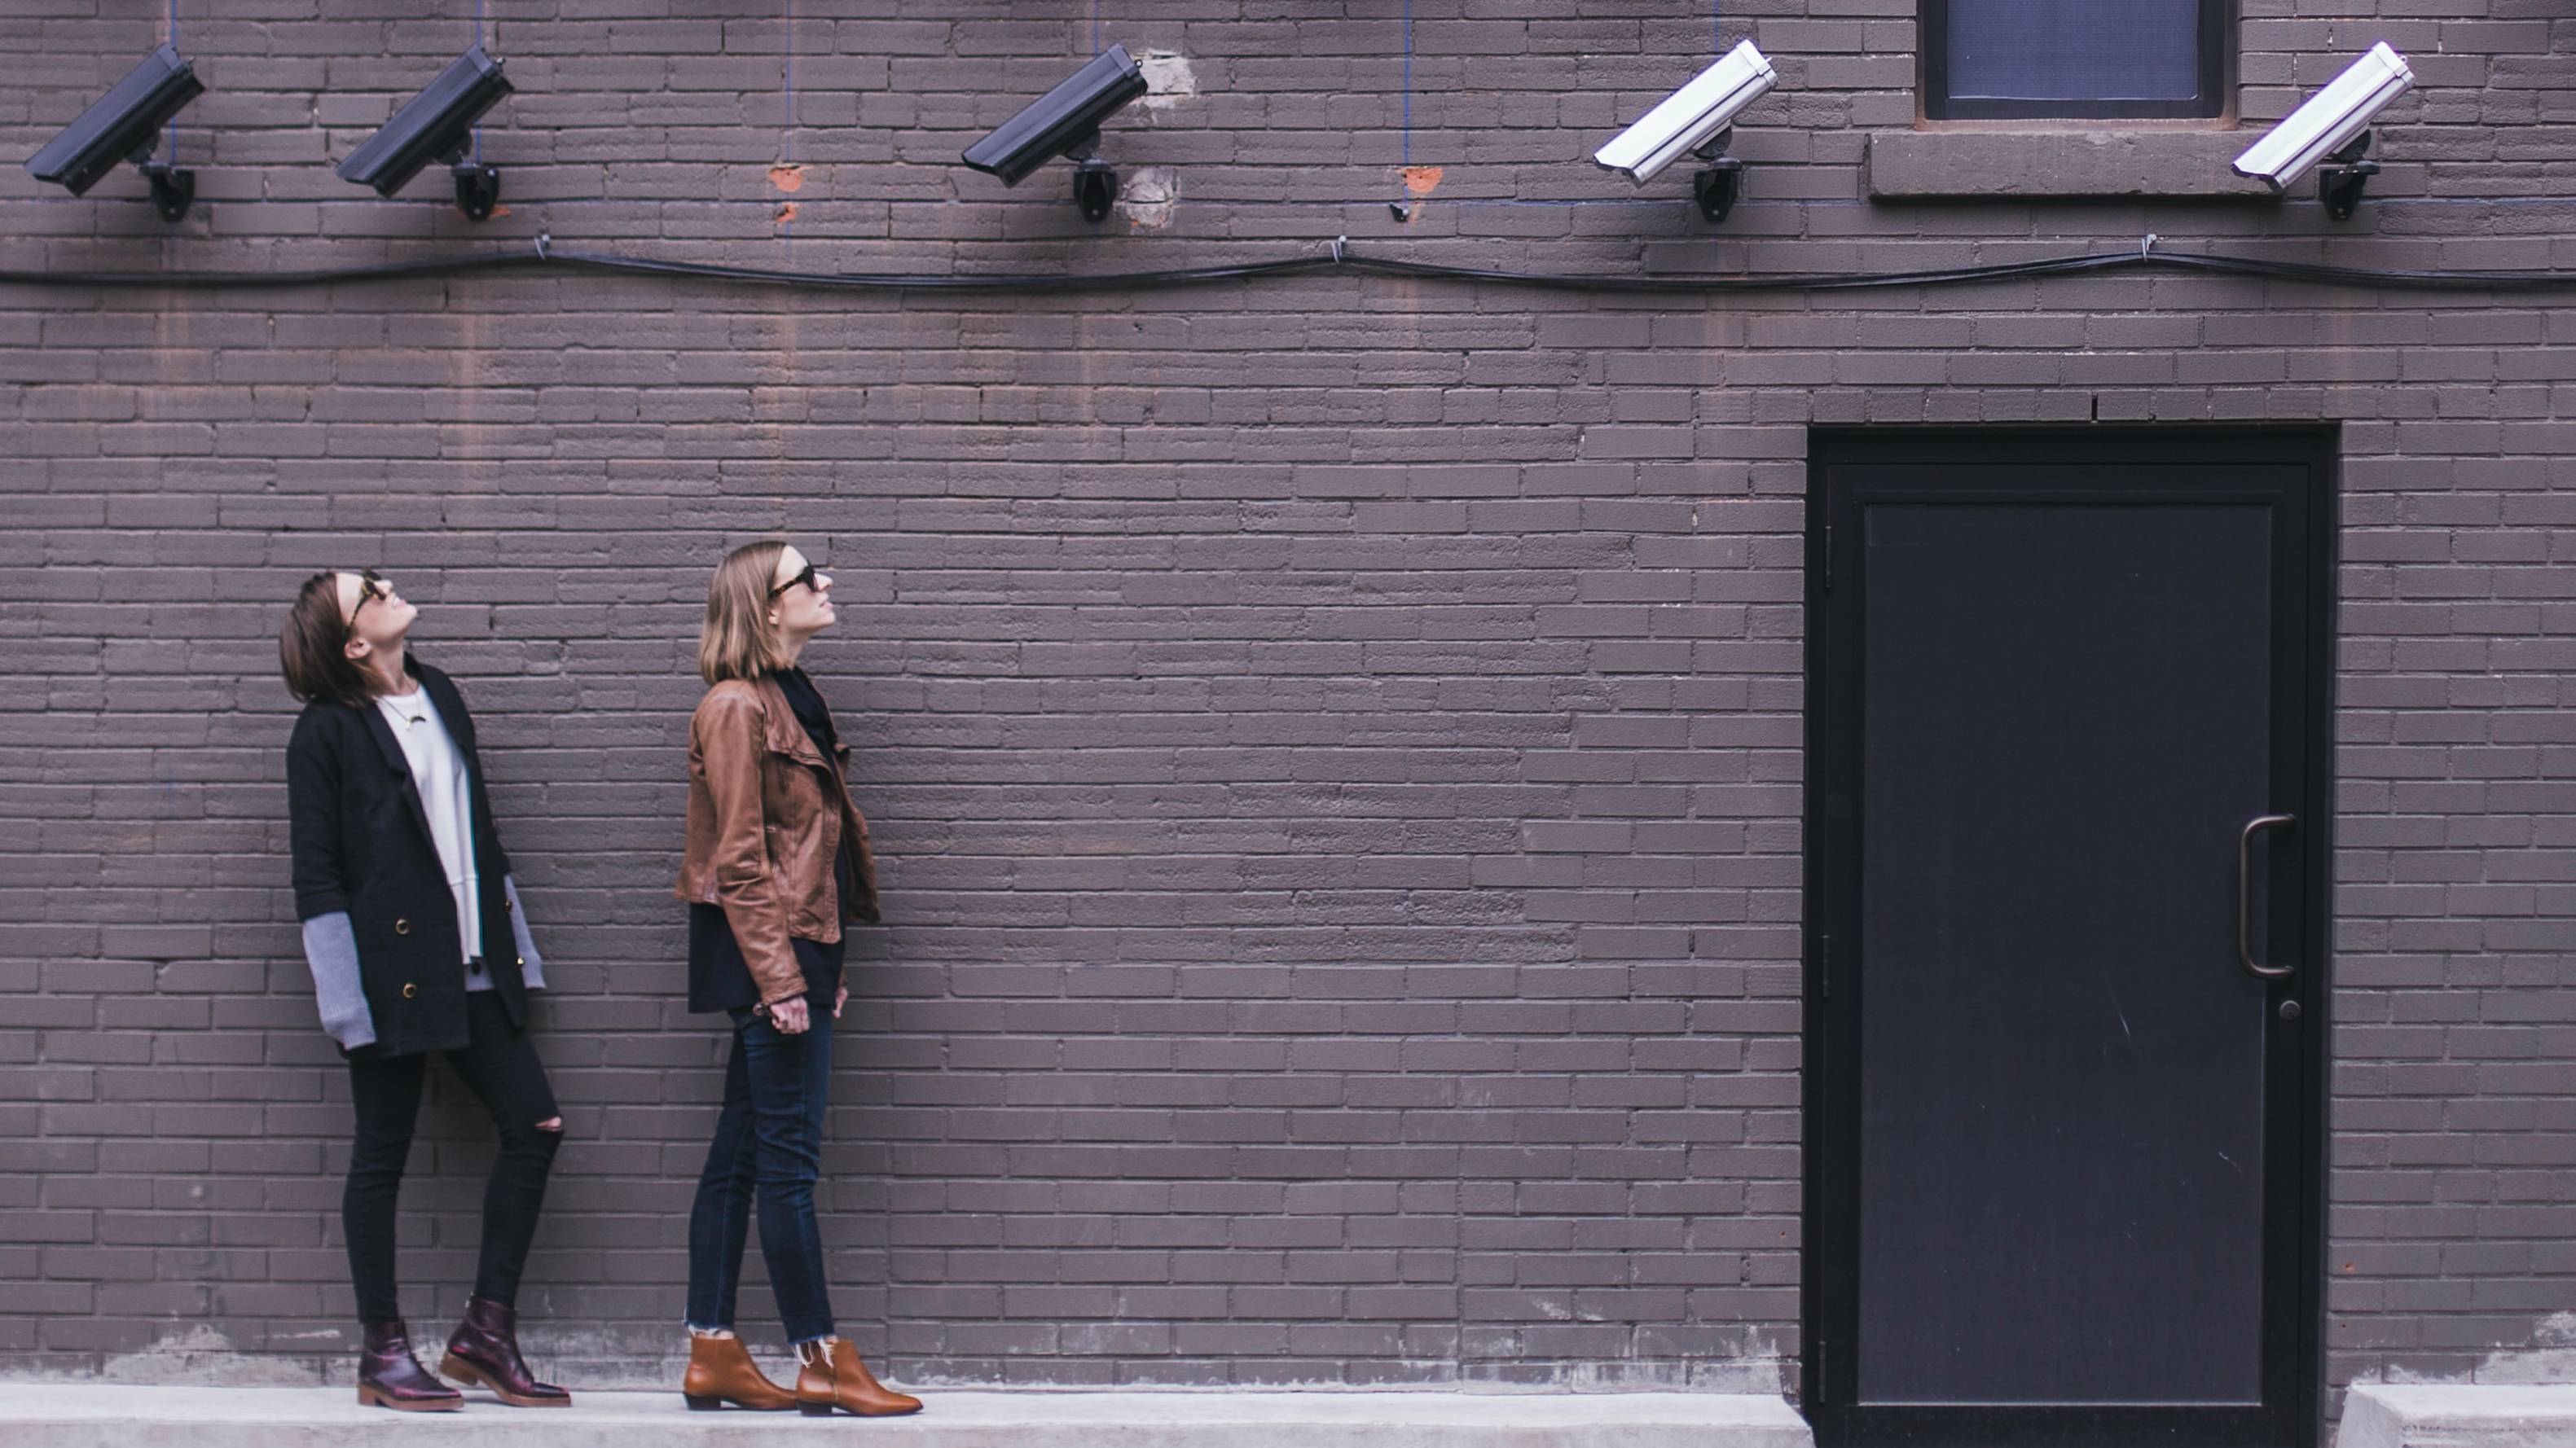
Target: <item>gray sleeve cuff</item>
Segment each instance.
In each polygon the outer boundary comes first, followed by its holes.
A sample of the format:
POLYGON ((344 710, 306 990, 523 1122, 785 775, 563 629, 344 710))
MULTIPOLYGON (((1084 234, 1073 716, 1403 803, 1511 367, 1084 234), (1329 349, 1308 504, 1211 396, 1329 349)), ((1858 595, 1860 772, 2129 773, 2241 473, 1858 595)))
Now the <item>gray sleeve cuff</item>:
POLYGON ((374 1043, 376 1036, 362 986, 353 927, 349 913, 342 911, 316 916, 302 923, 303 944, 316 989, 317 1004, 323 1028, 339 1046, 348 1051, 374 1043))
POLYGON ((525 912, 513 875, 504 875, 503 883, 520 971, 525 988, 536 990, 547 989, 543 974, 543 960, 534 943, 525 912))

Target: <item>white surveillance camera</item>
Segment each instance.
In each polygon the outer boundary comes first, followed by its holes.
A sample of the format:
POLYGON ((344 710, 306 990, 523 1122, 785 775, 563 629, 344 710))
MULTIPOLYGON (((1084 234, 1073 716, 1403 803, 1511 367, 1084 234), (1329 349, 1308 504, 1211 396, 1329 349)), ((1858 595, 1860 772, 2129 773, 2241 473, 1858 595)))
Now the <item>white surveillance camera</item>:
POLYGON ((1595 163, 1643 185, 1683 155, 1699 149, 1720 136, 1747 106, 1774 87, 1777 78, 1770 63, 1748 38, 1596 152, 1595 163))
POLYGON ((2311 170, 2362 139, 2375 116, 2412 86, 2414 77, 2404 58, 2384 42, 2376 45, 2328 85, 2298 107, 2232 163, 2234 172, 2264 181, 2274 192, 2285 191, 2311 170))

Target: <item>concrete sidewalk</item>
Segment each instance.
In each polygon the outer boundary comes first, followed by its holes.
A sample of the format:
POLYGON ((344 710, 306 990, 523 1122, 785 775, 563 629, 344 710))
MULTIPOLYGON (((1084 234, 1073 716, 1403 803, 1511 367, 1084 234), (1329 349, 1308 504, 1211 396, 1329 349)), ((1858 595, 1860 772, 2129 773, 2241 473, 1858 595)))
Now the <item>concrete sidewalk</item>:
POLYGON ((2576 1385, 2474 1384, 2356 1384, 2348 1397, 2337 1448, 2568 1448, 2576 1443, 2576 1385))
POLYGON ((353 1443, 472 1445, 480 1448, 744 1448, 796 1434, 814 1442, 839 1433, 912 1448, 1813 1448, 1804 1420, 1780 1397, 1720 1394, 1485 1394, 1438 1392, 1086 1392, 925 1390, 926 1411, 904 1419, 807 1418, 795 1413, 687 1412, 676 1392, 586 1392, 567 1410, 513 1410, 472 1391, 461 1413, 411 1414, 359 1407, 350 1388, 206 1388, 0 1383, 0 1441, 12 1448, 342 1448, 353 1443))

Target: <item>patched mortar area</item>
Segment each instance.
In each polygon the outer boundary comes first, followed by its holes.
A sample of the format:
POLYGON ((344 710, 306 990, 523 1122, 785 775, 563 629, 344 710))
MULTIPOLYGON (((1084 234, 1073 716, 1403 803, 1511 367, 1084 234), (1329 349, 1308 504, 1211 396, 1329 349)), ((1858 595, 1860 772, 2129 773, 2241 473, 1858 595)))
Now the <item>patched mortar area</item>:
MULTIPOLYGON (((1176 168, 1161 166, 1120 167, 1114 211, 1135 231, 1160 231, 1170 226, 1178 199, 1178 174, 1176 168)), ((1200 94, 1195 72, 1186 56, 1170 50, 1148 50, 1138 53, 1137 60, 1148 90, 1141 103, 1148 115, 1168 110, 1182 100, 1200 94)))
POLYGON ((1122 171, 1119 177, 1119 194, 1114 210, 1134 228, 1140 230, 1161 230, 1170 224, 1178 197, 1177 170, 1167 167, 1139 167, 1122 171))
POLYGON ((1142 104, 1151 112, 1169 109, 1181 99, 1198 96, 1199 90, 1194 70, 1186 57, 1174 51, 1148 50, 1136 57, 1148 89, 1142 104))

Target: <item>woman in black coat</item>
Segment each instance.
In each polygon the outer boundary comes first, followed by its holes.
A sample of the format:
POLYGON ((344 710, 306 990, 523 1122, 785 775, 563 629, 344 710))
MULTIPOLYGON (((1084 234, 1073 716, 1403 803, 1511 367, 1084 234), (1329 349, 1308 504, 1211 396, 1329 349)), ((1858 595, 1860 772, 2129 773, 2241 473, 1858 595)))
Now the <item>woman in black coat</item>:
POLYGON ((364 1342, 357 1389, 360 1402, 413 1411, 457 1409, 463 1398, 414 1358, 396 1298, 394 1208, 418 1113, 427 1054, 440 1053, 491 1113, 501 1142, 485 1195, 481 1252, 474 1294, 440 1369, 515 1406, 568 1405, 569 1393, 530 1374, 515 1341, 515 1295, 564 1123, 527 1033, 527 995, 545 984, 486 799, 471 716, 447 675, 409 656, 405 639, 418 611, 372 572, 316 574, 305 583, 281 633, 281 663, 289 689, 306 703, 287 748, 294 891, 323 1024, 347 1058, 357 1123, 342 1211, 364 1342))

